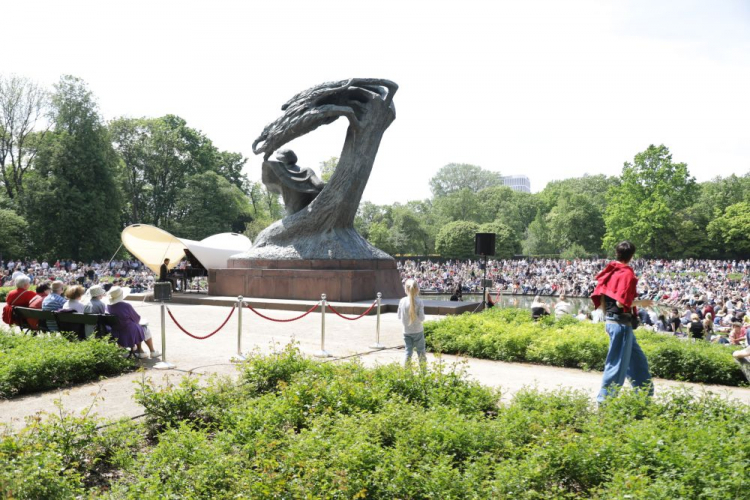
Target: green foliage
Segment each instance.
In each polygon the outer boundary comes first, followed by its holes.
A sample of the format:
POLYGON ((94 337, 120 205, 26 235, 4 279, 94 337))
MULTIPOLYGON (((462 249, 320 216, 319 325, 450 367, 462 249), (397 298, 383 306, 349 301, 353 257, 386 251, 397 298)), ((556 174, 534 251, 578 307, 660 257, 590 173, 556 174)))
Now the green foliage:
POLYGON ((482 212, 476 193, 468 188, 463 188, 440 197, 436 197, 434 201, 434 207, 443 220, 450 221, 467 221, 478 222, 481 220, 482 212))
POLYGON ((247 197, 238 187, 211 170, 204 173, 191 176, 186 181, 186 187, 182 190, 176 205, 176 228, 181 236, 189 239, 200 240, 217 233, 237 231, 242 233, 245 229, 245 221, 249 221, 251 210, 247 197))
MULTIPOLYGON (((467 380, 460 368, 437 364, 422 372, 392 365, 369 370, 356 363, 327 364, 306 360, 293 348, 271 356, 254 358, 244 365, 239 382, 216 379, 200 389, 193 380, 176 387, 144 387, 141 401, 146 405, 152 439, 144 442, 140 424, 125 421, 96 433, 96 418, 60 415, 16 435, 6 431, 0 444, 0 492, 12 498, 92 497, 129 498, 430 498, 453 499, 488 498, 695 498, 738 499, 746 484, 744 468, 750 457, 743 430, 750 413, 748 406, 709 395, 696 396, 684 391, 669 392, 652 400, 626 391, 598 411, 591 404, 588 395, 580 392, 522 390, 500 405, 498 393, 467 380)), ((503 316, 509 321, 522 321, 512 310, 503 316)))
POLYGON ((745 255, 750 251, 750 202, 741 202, 727 206, 722 215, 714 219, 708 226, 708 233, 720 240, 726 247, 727 251, 731 254, 740 256, 745 255))
POLYGON ((113 143, 122 161, 121 188, 125 195, 126 207, 123 215, 127 223, 146 223, 172 230, 181 223, 190 224, 193 220, 182 220, 185 210, 178 210, 177 206, 186 191, 189 196, 193 190, 188 186, 194 176, 213 171, 239 189, 246 189, 248 182, 242 171, 246 161, 241 154, 219 151, 203 133, 188 126, 186 120, 174 115, 167 115, 159 118, 120 118, 109 124, 113 143))
POLYGON ((500 173, 485 170, 478 166, 467 164, 450 163, 439 169, 437 173, 430 179, 429 183, 431 191, 434 197, 438 198, 467 189, 471 192, 476 193, 484 189, 494 186, 500 186, 502 182, 500 173))
POLYGON ((405 205, 396 203, 391 206, 380 206, 364 201, 359 208, 355 221, 355 228, 374 246, 392 255, 399 254, 419 254, 423 255, 431 252, 434 248, 434 237, 433 232, 434 218, 431 204, 426 202, 411 202, 405 205))
POLYGON ((479 226, 478 232, 494 233, 496 236, 495 247, 495 258, 500 259, 508 259, 512 258, 520 252, 521 246, 517 233, 508 225, 498 220, 490 223, 486 223, 479 226))
POLYGON ((582 177, 551 181, 546 186, 539 194, 539 201, 543 206, 545 212, 550 212, 554 207, 558 205, 560 198, 565 197, 581 195, 591 202, 597 208, 599 213, 603 213, 608 205, 608 192, 610 188, 617 186, 620 182, 619 178, 601 174, 599 175, 585 175, 582 177))
POLYGON ((328 182, 332 176, 338 164, 339 158, 334 156, 325 161, 320 162, 321 180, 328 182))
POLYGON ((29 187, 23 208, 29 225, 29 234, 33 238, 35 254, 49 257, 66 256, 79 260, 90 260, 111 254, 117 247, 120 233, 120 195, 115 180, 118 161, 106 129, 102 123, 94 97, 84 82, 71 76, 63 76, 55 87, 52 101, 54 128, 47 136, 38 154, 34 174, 28 178, 29 187))
POLYGON ((0 254, 5 258, 22 257, 24 252, 27 247, 27 238, 28 225, 25 219, 12 210, 8 209, 0 209, 0 254))
POLYGON ((650 145, 645 151, 637 154, 632 164, 626 162, 622 171, 622 181, 620 185, 612 187, 608 193, 609 201, 605 215, 606 232, 602 247, 607 251, 612 251, 616 244, 625 239, 632 241, 644 256, 667 258, 674 250, 679 248, 679 237, 676 233, 675 214, 691 205, 697 194, 695 179, 690 175, 686 163, 674 163, 667 147, 650 145))
POLYGON ((84 341, 69 341, 63 337, 17 335, 0 330, 0 398, 8 398, 27 393, 67 386, 71 384, 91 381, 103 376, 117 375, 133 367, 133 361, 122 357, 122 350, 115 344, 104 339, 91 339, 84 341))
POLYGON ((582 246, 576 243, 573 243, 568 247, 560 254, 560 258, 568 260, 573 260, 581 258, 587 258, 592 255, 582 246))
POLYGON ((604 223, 601 210, 584 194, 571 194, 564 192, 559 197, 557 203, 546 217, 546 224, 550 232, 550 239, 553 246, 557 251, 568 249, 574 245, 584 248, 589 254, 596 254, 601 248, 604 231, 604 223))
POLYGON ((534 219, 540 208, 537 195, 529 193, 515 191, 506 186, 494 186, 482 190, 477 193, 477 198, 480 208, 480 221, 485 222, 491 222, 498 220, 508 225, 519 235, 523 235, 529 225, 534 219))
MULTIPOLYGON (((603 370, 609 343, 603 324, 580 323, 570 316, 558 321, 551 317, 537 323, 533 322, 528 311, 513 309, 494 309, 480 314, 463 314, 425 323, 425 333, 428 346, 436 352, 455 353, 474 357, 505 361, 523 361, 564 367, 603 370)), ((736 386, 744 383, 744 378, 728 347, 704 342, 688 342, 671 336, 638 328, 636 335, 639 344, 647 356, 652 373, 656 377, 693 382, 736 386)))
POLYGON ((445 225, 438 234, 436 240, 436 251, 441 255, 445 257, 456 258, 469 258, 474 256, 474 245, 475 235, 478 231, 479 227, 476 223, 465 221, 456 221, 445 225))
POLYGON ((522 244, 524 254, 529 255, 548 255, 557 253, 555 245, 552 239, 552 235, 547 223, 547 219, 540 211, 528 227, 525 238, 522 244))

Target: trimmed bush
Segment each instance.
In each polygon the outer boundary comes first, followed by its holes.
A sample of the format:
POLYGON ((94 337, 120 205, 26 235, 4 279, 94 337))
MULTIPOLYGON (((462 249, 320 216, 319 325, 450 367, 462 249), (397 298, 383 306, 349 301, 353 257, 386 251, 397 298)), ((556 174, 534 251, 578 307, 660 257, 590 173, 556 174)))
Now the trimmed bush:
POLYGON ((22 394, 68 386, 72 384, 91 381, 103 376, 117 375, 134 367, 134 361, 123 358, 122 351, 114 342, 103 339, 91 339, 84 341, 70 341, 61 336, 52 336, 44 335, 36 336, 13 334, 0 329, 0 398, 8 398, 22 394))
MULTIPOLYGON (((603 370, 609 343, 603 324, 581 323, 569 315, 557 321, 550 315, 537 322, 532 322, 529 311, 518 309, 491 309, 479 314, 462 314, 424 323, 427 346, 433 351, 489 359, 513 362, 527 362, 582 369, 603 370)), ((734 386, 743 385, 747 382, 731 354, 735 348, 704 342, 692 342, 641 328, 635 331, 638 342, 648 358, 652 374, 657 377, 683 381, 734 386)))
POLYGON ((252 360, 245 365, 239 382, 216 379, 200 388, 193 379, 178 386, 157 388, 145 383, 140 396, 149 417, 144 424, 126 421, 96 432, 92 417, 54 417, 19 434, 6 433, 0 441, 0 495, 16 498, 273 498, 462 499, 485 498, 710 498, 719 500, 741 498, 748 485, 744 469, 750 459, 744 429, 750 413, 747 406, 708 395, 695 396, 685 391, 671 392, 652 399, 626 391, 597 411, 585 393, 569 391, 548 392, 520 391, 507 404, 498 404, 499 394, 465 379, 459 367, 431 366, 427 372, 393 365, 367 370, 357 363, 323 364, 302 358, 294 349, 274 356, 252 360), (152 440, 142 438, 150 427, 152 440))

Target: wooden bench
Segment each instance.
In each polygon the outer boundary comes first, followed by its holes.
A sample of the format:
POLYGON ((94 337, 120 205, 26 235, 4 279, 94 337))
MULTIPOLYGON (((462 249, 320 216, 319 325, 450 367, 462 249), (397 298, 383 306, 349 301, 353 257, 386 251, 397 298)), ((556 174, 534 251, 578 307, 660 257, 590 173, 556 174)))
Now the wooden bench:
POLYGON ((97 337, 101 337, 107 335, 106 330, 107 326, 112 327, 116 326, 118 321, 116 316, 105 314, 105 315, 80 313, 43 311, 39 309, 19 307, 14 307, 13 311, 15 324, 25 331, 40 331, 45 332, 49 331, 46 322, 51 320, 57 323, 59 331, 70 331, 77 334, 79 339, 85 339, 85 325, 96 326, 94 332, 97 337), (28 321, 28 319, 36 320, 39 326, 35 329, 28 321))

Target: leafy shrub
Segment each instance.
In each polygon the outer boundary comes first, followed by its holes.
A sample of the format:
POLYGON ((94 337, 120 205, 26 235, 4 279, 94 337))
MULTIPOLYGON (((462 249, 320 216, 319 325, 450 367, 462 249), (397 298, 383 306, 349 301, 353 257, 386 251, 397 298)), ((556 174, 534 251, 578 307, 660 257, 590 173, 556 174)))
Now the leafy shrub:
POLYGON ((142 394, 155 430, 151 442, 143 438, 144 427, 127 421, 94 433, 93 419, 59 419, 35 424, 17 435, 6 433, 0 442, 0 495, 17 498, 77 497, 144 498, 445 498, 695 498, 740 499, 747 486, 744 468, 750 458, 743 427, 750 417, 749 406, 705 394, 697 397, 683 389, 652 398, 626 391, 597 411, 584 392, 523 390, 505 404, 498 404, 498 394, 465 379, 460 366, 432 366, 425 371, 394 366, 366 369, 357 363, 323 364, 304 359, 293 349, 265 358, 254 358, 242 367, 242 376, 236 384, 218 378, 201 387, 192 379, 178 386, 157 389, 144 382, 142 394))
MULTIPOLYGON (((480 314, 463 314, 425 323, 425 334, 428 347, 434 351, 510 362, 521 361, 565 367, 600 370, 604 367, 609 341, 603 325, 579 322, 569 315, 557 321, 550 315, 537 322, 532 322, 529 311, 518 309, 491 309, 480 314)), ((638 342, 647 356, 652 374, 657 377, 684 381, 735 386, 746 383, 744 377, 731 354, 733 348, 704 342, 691 342, 641 328, 635 331, 638 342)))
MULTIPOLYGON (((7 299, 7 295, 8 293, 16 288, 15 286, 8 286, 4 287, 0 287, 0 302, 4 304, 6 303, 7 299)), ((36 285, 32 285, 28 288, 32 291, 36 289, 36 285)))
POLYGON ((121 349, 114 343, 105 339, 91 339, 80 342, 72 342, 62 337, 17 335, 0 330, 0 398, 9 398, 20 394, 62 387, 72 384, 94 380, 100 377, 119 374, 133 367, 134 363, 130 360, 123 358, 121 349))

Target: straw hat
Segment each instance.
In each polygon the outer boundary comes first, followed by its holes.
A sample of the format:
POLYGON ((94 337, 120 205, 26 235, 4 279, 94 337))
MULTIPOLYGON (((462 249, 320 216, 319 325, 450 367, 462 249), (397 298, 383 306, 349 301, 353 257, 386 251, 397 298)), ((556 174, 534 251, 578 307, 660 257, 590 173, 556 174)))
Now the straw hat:
POLYGON ((130 290, 128 289, 117 286, 115 286, 110 289, 109 294, 109 301, 110 305, 115 304, 124 300, 130 290))
POLYGON ((90 287, 88 292, 91 297, 92 298, 96 298, 101 296, 105 294, 106 293, 102 286, 98 285, 95 285, 90 287))

